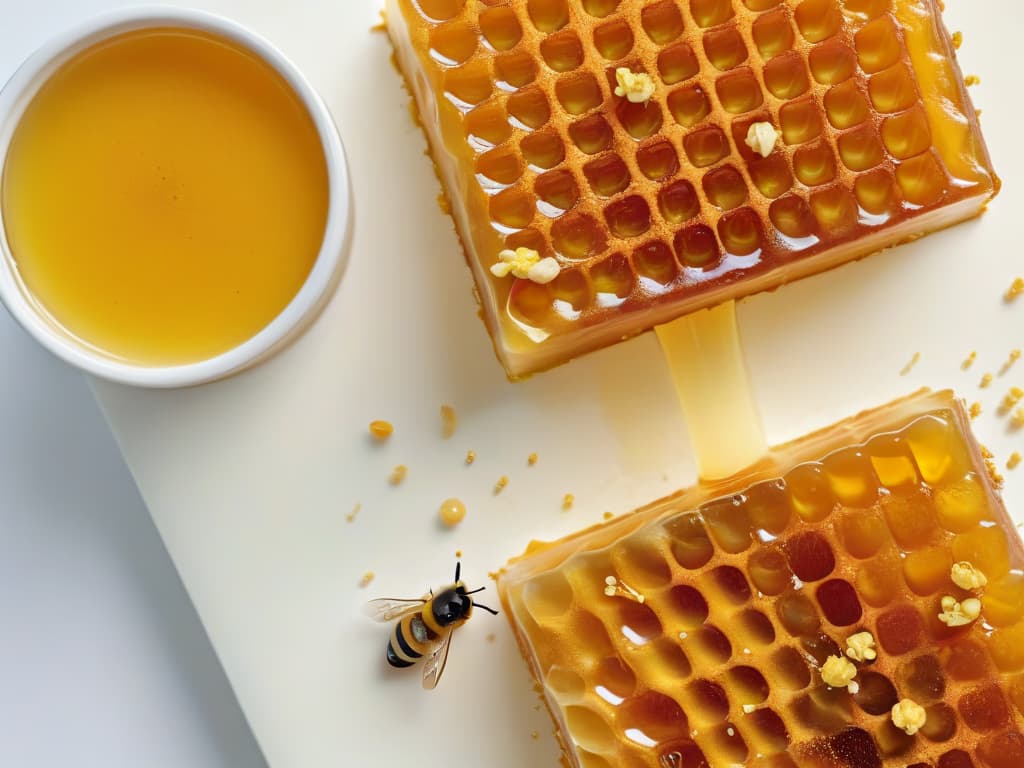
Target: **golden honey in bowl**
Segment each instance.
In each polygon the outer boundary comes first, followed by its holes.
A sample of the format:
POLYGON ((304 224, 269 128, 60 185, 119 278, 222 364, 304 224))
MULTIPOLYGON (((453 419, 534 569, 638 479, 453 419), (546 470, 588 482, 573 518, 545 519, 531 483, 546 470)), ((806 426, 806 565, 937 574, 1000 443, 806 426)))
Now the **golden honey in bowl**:
POLYGON ((80 341, 116 359, 149 367, 186 364, 212 358, 241 344, 267 326, 296 296, 316 261, 325 232, 329 200, 327 163, 316 125, 298 95, 273 67, 245 48, 225 38, 192 29, 162 28, 129 32, 94 45, 63 64, 37 92, 17 126, 3 166, 2 215, 14 265, 26 291, 55 322, 80 341))

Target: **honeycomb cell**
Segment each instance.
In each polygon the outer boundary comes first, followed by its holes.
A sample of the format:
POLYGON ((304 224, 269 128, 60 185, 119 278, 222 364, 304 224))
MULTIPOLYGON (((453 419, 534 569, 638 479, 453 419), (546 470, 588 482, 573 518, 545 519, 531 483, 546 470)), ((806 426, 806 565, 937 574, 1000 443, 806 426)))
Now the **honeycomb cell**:
MULTIPOLYGON (((816 664, 820 666, 824 665, 829 657, 842 655, 842 651, 834 640, 830 636, 821 633, 803 638, 800 642, 805 652, 809 654, 816 664)), ((822 693, 819 689, 818 694, 822 693)))
POLYGON ((679 180, 664 187, 658 192, 659 208, 662 218, 667 222, 674 224, 679 224, 689 220, 699 213, 700 205, 695 189, 689 181, 679 180))
POLYGON ((919 703, 924 704, 940 699, 946 694, 946 683, 940 663, 934 655, 925 654, 906 661, 900 664, 897 674, 897 679, 904 695, 919 703))
POLYGON ((773 643, 776 637, 774 626, 769 618, 757 609, 750 608, 743 611, 734 617, 742 639, 752 646, 765 646, 773 643))
POLYGON ((940 532, 934 510, 926 494, 918 489, 911 491, 887 495, 882 498, 880 505, 890 532, 901 549, 908 551, 920 549, 936 542, 940 532))
POLYGON ((773 548, 763 548, 752 554, 748 562, 748 571, 755 588, 762 594, 772 596, 780 595, 793 584, 793 574, 786 558, 782 552, 773 548))
POLYGON ((550 34, 563 28, 569 22, 569 12, 567 0, 527 0, 527 10, 531 21, 539 32, 550 34))
POLYGON ((535 192, 539 200, 538 207, 543 214, 552 217, 558 216, 574 207, 579 199, 580 194, 573 175, 569 170, 556 170, 538 176, 535 182, 535 192))
POLYGON ((752 749, 756 755, 770 755, 764 759, 771 762, 766 764, 755 757, 756 762, 747 764, 757 768, 791 768, 795 766, 786 755, 780 754, 790 745, 791 737, 784 721, 774 710, 762 708, 751 713, 743 720, 748 726, 746 733, 752 749))
POLYGON ((665 529, 671 540, 671 550, 677 562, 684 568, 691 570, 701 568, 710 560, 714 553, 714 548, 701 519, 696 514, 685 514, 677 517, 665 524, 665 529))
POLYGON ((958 725, 956 712, 946 704, 940 702, 926 708, 926 721, 921 730, 922 735, 930 741, 940 743, 948 741, 956 735, 958 725))
POLYGON ((892 556, 876 556, 871 562, 857 571, 856 581, 858 594, 863 601, 876 608, 885 606, 894 600, 901 586, 901 566, 899 560, 892 556))
POLYGON ((594 674, 594 683, 620 702, 634 695, 637 687, 637 681, 635 673, 617 656, 609 655, 602 659, 596 666, 594 674))
POLYGON ((700 27, 705 28, 716 26, 732 18, 734 13, 731 0, 690 0, 690 9, 695 21, 700 27))
POLYGON ((804 657, 792 647, 785 646, 775 651, 771 658, 771 666, 777 673, 779 682, 790 691, 799 691, 804 689, 811 683, 811 671, 804 657))
POLYGON ((882 163, 885 157, 881 142, 873 126, 868 124, 846 132, 839 137, 838 144, 840 158, 845 166, 849 169, 856 172, 866 171, 875 167, 882 163))
POLYGON ((821 463, 837 501, 844 506, 857 507, 869 507, 876 501, 879 491, 878 480, 873 471, 869 459, 861 449, 845 449, 831 454, 821 463))
POLYGON ((855 35, 855 43, 861 68, 868 74, 873 74, 881 71, 891 66, 899 61, 903 51, 898 32, 892 18, 888 15, 884 15, 862 27, 855 35))
POLYGON ((463 63, 472 57, 478 46, 479 42, 476 32, 466 23, 460 21, 441 25, 433 28, 430 33, 430 40, 431 52, 435 59, 446 65, 455 66, 463 63))
POLYGON ((720 77, 715 81, 716 91, 720 103, 725 110, 733 114, 742 114, 758 108, 763 102, 762 90, 752 71, 748 67, 720 77))
POLYGON ((632 268, 623 254, 614 254, 592 267, 590 274, 597 302, 603 306, 616 306, 620 304, 632 294, 635 281, 632 268))
POLYGON ((778 234, 785 238, 788 245, 794 249, 807 246, 817 241, 817 223, 806 201, 799 197, 791 195, 774 201, 769 208, 769 217, 778 234))
POLYGON ((745 181, 736 169, 731 166, 723 166, 707 173, 703 178, 702 185, 706 196, 711 203, 722 210, 730 210, 737 207, 745 202, 747 198, 747 190, 745 181))
POLYGON ((520 247, 525 247, 535 250, 544 255, 548 255, 549 249, 541 232, 534 228, 528 228, 509 233, 505 239, 505 247, 513 250, 520 247))
POLYGON ((1010 571, 1010 558, 1008 544, 1005 533, 997 527, 978 527, 956 535, 953 541, 953 557, 957 562, 966 561, 972 563, 985 574, 990 581, 995 581, 1005 576, 1010 571))
POLYGON ((927 152, 900 163, 896 169, 896 178, 905 200, 914 205, 929 206, 938 202, 945 192, 948 183, 945 171, 931 152, 927 152))
POLYGON ((854 701, 858 707, 870 715, 879 716, 888 714, 899 699, 896 689, 891 681, 883 675, 875 672, 866 670, 859 673, 858 677, 859 689, 853 696, 854 701))
MULTIPOLYGON (((633 256, 633 262, 640 281, 648 291, 658 292, 674 282, 678 275, 679 269, 670 247, 661 241, 652 241, 635 250, 633 256)), ((683 564, 679 558, 694 557, 697 552, 687 549, 688 544, 673 540, 672 551, 678 561, 683 564)), ((708 542, 708 550, 710 558, 710 542, 708 542)))
POLYGON ((667 106, 675 121, 682 126, 689 128, 695 126, 707 117, 710 112, 710 104, 706 93, 700 84, 694 84, 677 89, 670 93, 667 99, 667 106))
POLYGON ((892 156, 899 160, 905 160, 925 152, 931 144, 932 140, 927 118, 923 106, 918 105, 903 113, 887 118, 882 124, 881 135, 887 149, 892 156))
POLYGON ((893 656, 899 656, 910 652, 919 646, 924 632, 924 623, 922 617, 912 605, 901 605, 888 610, 878 617, 876 624, 876 639, 884 652, 893 656))
POLYGON ((641 172, 650 180, 659 181, 675 176, 679 169, 679 160, 675 148, 668 140, 660 140, 637 149, 636 161, 641 172))
POLYGON ((591 161, 583 167, 584 174, 590 183, 590 187, 599 198, 612 198, 631 184, 630 170, 618 155, 607 154, 591 161))
POLYGON ((743 208, 726 214, 719 220, 718 227, 719 238, 726 253, 738 256, 747 256, 759 251, 763 245, 764 237, 760 218, 751 208, 743 208))
POLYGON ((729 698, 723 687, 719 684, 705 679, 693 681, 686 689, 685 694, 688 704, 688 709, 693 713, 696 724, 705 726, 724 721, 729 714, 729 698))
POLYGON ((948 588, 950 572, 953 564, 952 556, 947 547, 938 546, 907 553, 903 563, 904 577, 909 588, 916 594, 922 596, 929 596, 948 588))
POLYGON ((628 733, 633 731, 644 734, 645 742, 665 743, 689 731, 688 721, 682 710, 674 699, 654 691, 648 691, 640 695, 627 699, 622 705, 617 717, 617 723, 628 733))
POLYGON ((883 722, 874 733, 879 754, 886 758, 894 758, 908 753, 913 747, 915 743, 915 737, 896 727, 890 719, 883 722))
POLYGON ((712 730, 708 737, 715 747, 715 753, 719 755, 730 764, 744 764, 749 754, 749 750, 744 739, 738 730, 731 723, 723 723, 712 730))
POLYGON ((750 526, 744 506, 739 498, 733 497, 710 502, 700 507, 700 512, 712 537, 719 548, 730 554, 737 554, 747 550, 752 542, 750 526))
POLYGON ((481 184, 490 189, 502 189, 515 183, 523 174, 523 162, 514 147, 506 145, 489 151, 481 155, 477 161, 477 177, 481 184))
POLYGON ((956 749, 945 753, 939 757, 937 768, 975 768, 975 764, 969 755, 963 750, 956 749))
POLYGON ((534 82, 537 75, 537 66, 534 60, 528 53, 520 51, 514 51, 509 53, 500 55, 495 57, 495 69, 496 85, 506 91, 513 92, 534 82))
POLYGON ((983 612, 986 622, 996 627, 1008 627, 1015 623, 1020 618, 1022 605, 1024 607, 1024 574, 1012 572, 1002 578, 988 584, 982 596, 983 612))
POLYGON ((786 530, 792 517, 792 512, 787 500, 786 483, 780 478, 760 482, 748 488, 746 492, 746 509, 751 525, 757 532, 758 537, 765 541, 777 536, 786 530))
POLYGON ((988 508, 988 497, 976 474, 970 473, 963 478, 935 489, 933 496, 938 522, 944 529, 953 533, 966 533, 984 521, 992 520, 988 508))
POLYGON ((989 659, 987 651, 979 642, 966 638, 960 638, 943 647, 940 652, 945 673, 954 681, 973 681, 983 679, 992 675, 992 665, 989 659))
POLYGON ((572 142, 584 153, 590 155, 596 154, 607 149, 611 146, 613 133, 611 128, 603 115, 596 114, 570 124, 569 133, 572 142))
POLYGON ((784 595, 776 602, 776 609, 778 618, 784 629, 793 637, 808 637, 815 636, 820 630, 820 619, 814 605, 810 599, 800 592, 792 592, 784 595))
POLYGON ((825 94, 824 103, 829 122, 837 129, 842 130, 861 124, 868 119, 870 112, 867 101, 861 92, 856 81, 851 80, 833 87, 825 94))
POLYGON ((551 297, 546 286, 540 285, 528 280, 517 280, 511 287, 508 300, 508 313, 518 322, 528 327, 541 328, 550 321, 553 316, 553 307, 551 297))
POLYGON ((728 155, 730 151, 729 142, 724 132, 717 126, 712 125, 689 132, 683 138, 684 149, 692 165, 698 168, 711 166, 728 155))
POLYGON ((582 7, 587 13, 596 18, 604 18, 614 13, 618 7, 621 0, 581 0, 582 7))
POLYGON ((1024 764, 1024 736, 1018 731, 1011 730, 1006 732, 991 735, 980 742, 978 749, 978 753, 986 768, 1016 768, 1024 764))
POLYGON ((763 74, 766 86, 771 93, 780 100, 787 101, 795 99, 807 91, 810 85, 803 60, 797 52, 793 51, 774 57, 765 65, 763 74))
POLYGON ((853 15, 859 22, 863 23, 872 20, 885 13, 889 12, 892 8, 892 0, 844 0, 844 7, 847 13, 853 15))
POLYGON ((827 143, 823 142, 818 142, 811 145, 801 147, 795 152, 793 160, 794 169, 797 179, 806 186, 818 186, 830 183, 835 179, 836 173, 835 159, 827 143))
POLYGON ((859 176, 855 181, 854 190, 859 206, 867 213, 874 216, 886 216, 896 209, 899 201, 899 195, 894 176, 886 168, 880 168, 859 176))
POLYGON ((858 220, 858 209, 856 200, 852 193, 844 187, 836 185, 819 192, 815 192, 810 199, 810 206, 822 230, 838 237, 850 231, 855 227, 858 220))
POLYGON ((584 52, 582 44, 576 33, 571 30, 564 30, 553 35, 547 36, 541 41, 540 48, 541 54, 546 64, 553 70, 560 73, 569 72, 576 69, 584 63, 584 52))
POLYGON ((874 108, 881 113, 895 113, 909 108, 915 104, 919 98, 918 92, 911 74, 904 65, 901 63, 870 77, 868 90, 874 108))
MULTIPOLYGON (((787 482, 791 503, 796 514, 805 521, 811 523, 820 522, 831 514, 837 503, 821 465, 817 463, 807 463, 794 468, 787 476, 787 482)), ((794 571, 802 578, 798 569, 794 566, 794 571)))
POLYGON ((998 685, 990 684, 968 692, 961 697, 957 705, 958 710, 963 720, 968 727, 977 732, 986 732, 1004 728, 1010 721, 1010 710, 998 685))
POLYGON ((519 43, 522 38, 523 31, 514 10, 508 6, 498 6, 482 10, 478 18, 479 27, 485 41, 496 51, 507 51, 512 49, 519 43))
POLYGON ((687 647, 692 649, 695 656, 701 659, 702 663, 708 666, 712 666, 724 663, 732 656, 732 646, 727 636, 718 628, 709 624, 695 630, 689 637, 689 643, 687 647))
POLYGON ((667 599, 669 609, 674 620, 685 630, 692 631, 703 625, 707 620, 709 613, 707 602, 699 591, 692 587, 680 584, 674 587, 668 592, 667 599))
POLYGON ((465 124, 467 138, 471 144, 478 148, 490 148, 501 144, 511 136, 512 130, 507 114, 502 106, 496 102, 490 102, 471 111, 466 115, 465 124))
POLYGON ((875 509, 859 509, 855 510, 846 510, 836 519, 836 531, 846 551, 855 558, 864 559, 873 557, 889 539, 887 527, 881 515, 875 509))
POLYGON ((629 25, 623 19, 616 19, 603 24, 595 28, 593 34, 594 44, 601 56, 610 61, 618 61, 627 55, 633 48, 635 42, 633 33, 629 25))
POLYGON ((753 39, 762 57, 766 60, 784 52, 792 49, 794 42, 794 34, 789 14, 784 7, 777 10, 758 16, 753 23, 752 28, 753 39))
POLYGON ((660 0, 644 7, 641 13, 641 24, 648 37, 655 43, 659 45, 664 45, 677 39, 683 32, 683 20, 680 12, 674 0, 660 0))
POLYGON ((552 244, 558 255, 571 260, 580 260, 592 257, 603 251, 606 245, 603 229, 595 219, 584 214, 570 212, 553 223, 551 230, 552 244))
POLYGON ((771 9, 778 5, 780 5, 783 0, 742 0, 744 6, 750 10, 757 12, 771 9))
POLYGON ((549 170, 561 164, 565 158, 565 148, 561 138, 554 130, 546 130, 532 133, 524 137, 520 143, 520 150, 524 159, 529 166, 535 170, 549 170))
POLYGON ((750 600, 752 593, 749 585, 742 571, 732 566, 721 566, 708 573, 711 582, 715 587, 720 597, 736 605, 741 605, 750 600))
POLYGON ((600 106, 604 98, 598 81, 592 74, 584 73, 585 74, 570 75, 559 79, 556 84, 556 95, 564 110, 572 116, 580 116, 600 106))
POLYGON ((645 200, 639 196, 631 196, 615 202, 606 207, 604 213, 607 224, 613 235, 622 238, 629 238, 638 236, 648 231, 651 226, 651 212, 645 200))
POLYGON ((560 701, 577 701, 583 696, 586 686, 584 679, 575 671, 557 666, 553 666, 546 672, 545 682, 549 688, 555 692, 560 701))
POLYGON ((705 225, 700 224, 683 229, 677 233, 674 243, 675 249, 681 262, 688 267, 702 269, 708 269, 716 265, 722 256, 713 231, 705 225))
POLYGON ((421 13, 428 19, 434 21, 446 21, 459 15, 462 11, 465 4, 465 0, 416 0, 416 3, 421 13))
POLYGON ((843 21, 839 6, 832 0, 804 0, 796 8, 794 16, 798 27, 803 37, 810 43, 819 43, 835 35, 842 27, 843 21))
POLYGON ((781 107, 779 113, 780 126, 785 143, 791 145, 803 144, 818 138, 822 131, 822 125, 820 113, 812 98, 808 98, 786 104, 781 107))
POLYGON ((648 605, 639 603, 627 598, 621 597, 615 599, 618 605, 618 627, 622 635, 632 644, 636 646, 642 646, 662 635, 662 625, 656 614, 648 605))
POLYGON ((863 610, 852 585, 841 579, 832 579, 821 584, 816 590, 816 599, 827 621, 836 626, 843 627, 854 625, 860 620, 863 614, 863 610))
POLYGON ((564 317, 573 319, 591 304, 590 288, 583 273, 577 269, 562 269, 556 278, 549 285, 549 292, 552 298, 554 310, 564 317))
POLYGON ((700 68, 699 62, 691 47, 685 43, 680 43, 662 50, 658 56, 658 70, 661 80, 667 85, 673 85, 688 79, 697 74, 700 68))
POLYGON ((921 479, 907 442, 900 436, 880 435, 869 441, 872 465, 883 486, 891 490, 904 487, 908 488, 918 486, 921 479))
POLYGON ((466 111, 486 101, 492 95, 494 86, 491 77, 490 66, 484 61, 471 61, 459 67, 447 70, 444 75, 444 86, 446 95, 458 107, 466 111))
POLYGON ((560 618, 569 612, 573 605, 574 599, 573 589, 563 574, 552 572, 541 577, 525 585, 522 596, 524 605, 531 615, 538 623, 543 624, 551 620, 560 618))
POLYGON ((531 196, 521 189, 507 189, 493 196, 490 203, 490 214, 493 221, 507 230, 514 230, 526 228, 533 220, 535 213, 535 205, 531 196))
POLYGON ((660 107, 654 100, 644 103, 635 103, 622 99, 616 106, 616 114, 619 121, 622 126, 630 136, 639 141, 651 136, 659 131, 663 123, 663 115, 660 107))
POLYGON ((609 723, 602 718, 596 711, 582 706, 571 706, 564 709, 564 714, 567 725, 571 730, 578 745, 586 750, 597 753, 606 753, 615 747, 616 737, 609 723))
POLYGON ((814 47, 809 54, 809 64, 814 80, 823 85, 834 85, 844 82, 853 76, 857 68, 857 60, 856 53, 847 45, 838 39, 833 39, 814 47))
POLYGON ((703 38, 703 43, 706 55, 713 66, 719 70, 724 71, 730 70, 747 60, 748 54, 742 35, 735 26, 728 26, 706 32, 703 38))
POLYGON ((510 95, 507 102, 507 108, 510 120, 514 125, 526 131, 542 128, 550 118, 550 109, 547 99, 541 90, 535 87, 531 87, 510 95))

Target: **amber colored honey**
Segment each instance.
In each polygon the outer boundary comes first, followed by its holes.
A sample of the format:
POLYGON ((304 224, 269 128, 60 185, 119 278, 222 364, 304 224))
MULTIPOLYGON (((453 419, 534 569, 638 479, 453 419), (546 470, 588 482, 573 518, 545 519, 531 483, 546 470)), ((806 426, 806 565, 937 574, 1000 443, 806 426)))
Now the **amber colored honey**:
POLYGON ((211 358, 254 336, 283 310, 304 283, 318 254, 326 224, 328 197, 326 162, 315 125, 299 99, 280 75, 263 61, 231 42, 195 31, 162 29, 131 32, 99 44, 70 59, 37 93, 16 130, 5 164, 2 191, 3 217, 16 268, 28 293, 71 335, 113 357, 144 365, 181 364, 211 358))

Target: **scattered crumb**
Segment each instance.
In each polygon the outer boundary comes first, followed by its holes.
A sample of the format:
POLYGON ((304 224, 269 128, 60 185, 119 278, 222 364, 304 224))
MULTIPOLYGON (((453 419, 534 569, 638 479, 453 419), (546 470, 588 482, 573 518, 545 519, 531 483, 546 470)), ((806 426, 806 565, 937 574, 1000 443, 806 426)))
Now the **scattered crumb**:
POLYGON ((964 78, 964 82, 965 86, 970 87, 978 85, 981 83, 981 78, 976 75, 970 75, 964 78))
POLYGON ((508 484, 509 480, 508 477, 503 475, 499 478, 494 487, 493 491, 494 495, 500 494, 505 488, 508 484))
POLYGON ((441 503, 439 510, 439 515, 443 524, 449 527, 453 527, 462 522, 466 515, 466 509, 465 505, 461 500, 454 498, 450 498, 441 503))
POLYGON ((1008 411, 1013 409, 1024 397, 1024 391, 1019 387, 1012 387, 1004 397, 1002 403, 1003 408, 1008 411))
POLYGON ((389 476, 389 483, 394 486, 400 485, 406 478, 408 473, 408 469, 406 465, 400 464, 396 465, 389 476))
POLYGON ((485 639, 488 643, 492 643, 496 642, 496 634, 492 632, 487 635, 485 639))
POLYGON ((528 457, 527 462, 529 466, 533 466, 537 464, 538 458, 538 453, 531 453, 528 457))
POLYGON ((376 440, 386 440, 393 434, 394 428, 392 424, 388 421, 382 420, 374 420, 369 425, 369 432, 376 440))
POLYGON ((979 384, 980 388, 984 389, 989 387, 991 384, 994 376, 990 373, 985 373, 982 377, 979 384))
POLYGON ((985 460, 986 470, 993 484, 997 488, 1002 488, 1004 481, 1004 477, 1002 476, 993 460, 989 458, 985 460))
POLYGON ((1022 456, 1020 452, 1014 451, 1010 456, 1008 460, 1006 465, 1007 469, 1012 470, 1019 466, 1022 461, 1022 456))
POLYGON ((1011 351, 1007 360, 999 370, 999 375, 1002 376, 1006 374, 1020 358, 1022 354, 1021 349, 1015 349, 1011 351))
POLYGON ((900 376, 907 376, 920 360, 921 356, 919 352, 915 352, 911 359, 904 368, 900 372, 900 376))
POLYGON ((456 550, 455 555, 456 559, 460 559, 464 556, 462 550, 456 550))
POLYGON ((441 405, 440 410, 442 425, 442 435, 445 440, 453 436, 458 426, 458 417, 455 408, 449 405, 441 405))
POLYGON ((972 366, 975 361, 977 357, 977 351, 972 351, 969 355, 961 364, 961 370, 966 371, 972 366))
POLYGON ((991 459, 995 456, 984 444, 979 445, 981 456, 985 459, 991 459))
POLYGON ((437 197, 437 203, 439 207, 443 214, 447 215, 451 215, 451 209, 447 197, 444 192, 440 192, 437 197))
POLYGON ((752 714, 756 709, 756 705, 752 704, 744 704, 742 707, 743 712, 746 714, 752 714))
POLYGON ((1014 428, 1024 428, 1024 407, 1019 407, 1013 414, 1011 420, 1011 426, 1014 428))
POLYGON ((963 40, 963 33, 959 31, 955 31, 952 36, 952 41, 954 49, 958 49, 962 46, 963 40))
POLYGON ((531 739, 536 740, 534 741, 539 740, 541 734, 537 731, 535 730, 531 732, 531 739))
POLYGON ((361 578, 358 584, 360 588, 366 588, 371 584, 375 577, 375 573, 371 571, 367 571, 361 578))
POLYGON ((574 494, 568 493, 563 496, 562 505, 562 510, 567 511, 571 509, 574 505, 575 499, 574 494))
POLYGON ((354 506, 352 510, 346 515, 346 521, 349 523, 353 523, 361 510, 361 503, 357 502, 354 506))
POLYGON ((971 404, 969 410, 969 414, 972 419, 976 419, 981 415, 982 411, 982 404, 979 402, 975 402, 971 404))
POLYGON ((376 24, 371 27, 370 30, 371 33, 375 33, 382 32, 386 31, 386 14, 382 9, 380 12, 380 21, 376 24))
POLYGON ((468 450, 466 455, 465 462, 466 466, 472 465, 475 461, 476 457, 476 453, 472 450, 468 450))
POLYGON ((603 519, 606 521, 610 520, 614 518, 614 513, 610 512, 611 511, 607 511, 603 513, 603 519))
POLYGON ((1024 278, 1018 277, 1017 276, 1011 284, 1004 297, 1007 302, 1012 302, 1022 295, 1024 295, 1024 278))

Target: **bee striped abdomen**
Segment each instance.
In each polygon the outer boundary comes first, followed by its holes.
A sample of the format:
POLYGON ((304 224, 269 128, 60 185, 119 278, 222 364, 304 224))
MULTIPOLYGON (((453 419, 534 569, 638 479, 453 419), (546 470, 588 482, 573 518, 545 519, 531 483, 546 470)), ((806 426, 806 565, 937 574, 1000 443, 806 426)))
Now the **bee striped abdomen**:
POLYGON ((401 668, 412 666, 423 658, 429 649, 431 633, 419 613, 406 617, 395 623, 387 648, 387 660, 391 666, 401 668))

